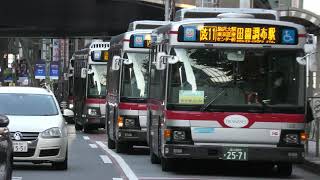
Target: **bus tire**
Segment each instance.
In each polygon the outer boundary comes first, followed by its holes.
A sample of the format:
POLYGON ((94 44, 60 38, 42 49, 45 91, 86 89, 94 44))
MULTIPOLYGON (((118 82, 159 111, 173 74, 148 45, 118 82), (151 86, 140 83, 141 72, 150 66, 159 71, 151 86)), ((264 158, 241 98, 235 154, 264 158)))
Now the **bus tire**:
POLYGON ((150 160, 152 164, 160 164, 160 162, 161 162, 159 157, 153 152, 152 141, 150 137, 150 143, 152 144, 149 145, 150 153, 150 160))
POLYGON ((91 129, 92 128, 88 125, 86 123, 83 127, 84 134, 85 133, 89 133, 91 129))
POLYGON ((128 144, 127 143, 123 143, 122 141, 122 143, 118 142, 115 143, 115 148, 117 153, 123 153, 127 152, 128 148, 128 144))
POLYGON ((161 163, 162 171, 169 172, 167 171, 172 171, 174 168, 174 161, 172 159, 162 158, 161 159, 161 163))
POLYGON ((161 161, 160 160, 158 156, 154 153, 150 151, 150 159, 152 164, 160 164, 161 161))
POLYGON ((278 174, 283 177, 287 177, 291 176, 292 172, 292 164, 290 163, 281 163, 279 164, 278 165, 278 174))
POLYGON ((111 140, 108 136, 108 148, 111 149, 115 149, 115 141, 111 140))
POLYGON ((79 125, 76 121, 75 123, 75 128, 77 131, 81 131, 83 129, 82 125, 79 125))

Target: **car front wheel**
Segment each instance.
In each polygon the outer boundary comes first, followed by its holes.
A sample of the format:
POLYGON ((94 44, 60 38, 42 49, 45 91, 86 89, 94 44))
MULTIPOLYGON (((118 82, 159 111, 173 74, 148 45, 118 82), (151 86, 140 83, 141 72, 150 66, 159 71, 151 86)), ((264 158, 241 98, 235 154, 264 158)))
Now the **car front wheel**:
POLYGON ((64 161, 60 162, 53 162, 52 165, 54 169, 59 170, 67 170, 68 166, 68 153, 66 153, 66 156, 64 161))

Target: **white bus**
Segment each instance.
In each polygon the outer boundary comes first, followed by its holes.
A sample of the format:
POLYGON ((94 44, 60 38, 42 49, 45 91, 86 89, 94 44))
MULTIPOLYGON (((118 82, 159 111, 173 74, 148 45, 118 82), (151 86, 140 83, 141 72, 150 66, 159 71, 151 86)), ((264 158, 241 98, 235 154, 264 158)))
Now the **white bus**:
POLYGON ((106 125, 106 129, 108 141, 108 147, 112 149, 115 148, 117 152, 125 152, 134 145, 146 145, 147 138, 146 134, 147 118, 147 92, 149 63, 149 56, 152 28, 158 27, 167 23, 161 21, 135 21, 128 26, 130 31, 111 38, 110 59, 108 74, 108 90, 106 106, 107 112, 106 125))
POLYGON ((303 26, 292 23, 277 20, 261 19, 252 14, 236 13, 222 13, 218 10, 215 18, 193 18, 171 23, 154 30, 152 34, 152 49, 150 63, 150 74, 148 110, 148 130, 151 136, 149 140, 151 163, 161 163, 163 171, 173 170, 176 165, 178 159, 207 159, 231 161, 260 162, 277 165, 280 174, 287 176, 292 173, 292 163, 301 163, 303 159, 305 135, 304 131, 305 97, 305 67, 299 64, 295 58, 305 55, 304 46, 306 42, 306 31, 303 26))

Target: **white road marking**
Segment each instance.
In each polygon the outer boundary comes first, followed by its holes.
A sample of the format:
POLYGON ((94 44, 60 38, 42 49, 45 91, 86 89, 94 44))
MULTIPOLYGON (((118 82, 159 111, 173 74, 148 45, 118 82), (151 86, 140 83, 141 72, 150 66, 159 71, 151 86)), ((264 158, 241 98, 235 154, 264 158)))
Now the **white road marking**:
POLYGON ((90 138, 87 136, 83 136, 84 141, 85 140, 89 140, 90 138))
POLYGON ((100 157, 105 164, 111 164, 112 162, 108 156, 106 155, 100 155, 100 157))
POLYGON ((12 177, 12 180, 22 180, 22 177, 12 177))
POLYGON ((113 178, 113 180, 124 180, 121 178, 113 178))
POLYGON ((94 149, 99 147, 95 144, 89 144, 90 147, 94 149))
POLYGON ((138 180, 138 178, 129 166, 123 159, 123 158, 108 148, 105 144, 100 141, 96 141, 97 144, 104 150, 114 158, 122 169, 125 174, 126 175, 128 179, 133 180, 138 180))

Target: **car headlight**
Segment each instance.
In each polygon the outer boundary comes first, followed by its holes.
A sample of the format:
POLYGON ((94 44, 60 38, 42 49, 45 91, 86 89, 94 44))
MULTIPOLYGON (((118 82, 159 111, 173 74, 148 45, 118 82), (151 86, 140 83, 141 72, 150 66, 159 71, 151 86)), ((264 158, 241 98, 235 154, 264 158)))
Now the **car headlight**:
POLYGON ((69 104, 69 109, 73 109, 74 105, 73 104, 69 104))
POLYGON ((185 131, 173 131, 173 139, 178 141, 182 141, 186 139, 186 135, 185 131))
POLYGON ((46 130, 41 133, 41 137, 44 138, 61 138, 62 136, 62 132, 60 128, 56 127, 52 128, 46 130))
POLYGON ((95 116, 99 115, 98 114, 98 110, 96 109, 89 108, 88 111, 88 115, 95 116))
POLYGON ((298 134, 286 134, 283 139, 284 142, 288 144, 299 144, 299 138, 298 134))

